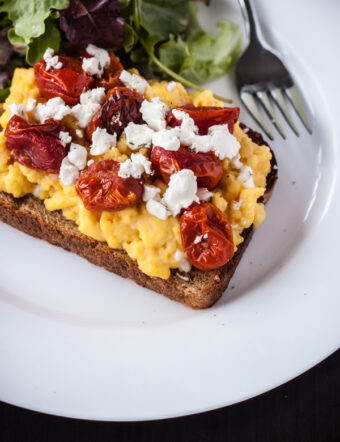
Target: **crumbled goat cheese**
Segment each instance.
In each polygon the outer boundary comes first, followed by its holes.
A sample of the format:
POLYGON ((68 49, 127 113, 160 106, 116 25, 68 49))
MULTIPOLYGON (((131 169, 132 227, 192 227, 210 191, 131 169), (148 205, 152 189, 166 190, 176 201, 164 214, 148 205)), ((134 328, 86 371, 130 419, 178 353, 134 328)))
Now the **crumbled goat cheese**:
POLYGON ((197 135, 192 132, 188 141, 192 140, 191 144, 191 148, 196 152, 201 152, 206 153, 210 151, 214 152, 216 156, 222 160, 226 158, 231 160, 237 156, 240 148, 240 145, 237 139, 230 133, 227 125, 214 125, 209 128, 207 135, 197 135))
POLYGON ((176 119, 182 121, 180 128, 180 141, 182 145, 188 146, 192 145, 195 140, 196 136, 198 133, 198 128, 195 124, 194 120, 190 117, 188 113, 177 109, 172 109, 172 113, 176 119))
POLYGON ((143 201, 147 202, 153 199, 160 201, 160 188, 156 186, 145 184, 144 186, 143 197, 143 201))
POLYGON ((87 53, 94 57, 88 58, 84 58, 82 63, 82 67, 84 71, 90 75, 96 75, 99 79, 103 75, 104 69, 108 67, 110 63, 110 58, 109 54, 106 50, 99 48, 92 44, 89 44, 86 49, 87 53))
POLYGON ((58 56, 56 55, 54 55, 54 50, 50 48, 47 48, 43 56, 44 59, 46 63, 46 71, 48 71, 51 67, 55 69, 60 69, 64 66, 63 65, 59 60, 58 56))
POLYGON ((178 128, 173 128, 171 129, 163 129, 156 132, 152 135, 152 143, 154 146, 158 146, 171 151, 177 151, 180 147, 180 141, 178 137, 178 132, 179 134, 178 128))
POLYGON ((193 242, 193 244, 197 244, 201 242, 203 237, 203 235, 198 235, 193 242))
POLYGON ((238 153, 240 148, 240 144, 234 135, 229 132, 228 125, 214 125, 209 128, 208 132, 211 137, 211 145, 216 156, 222 160, 226 158, 232 160, 238 153))
POLYGON ((59 177, 61 181, 64 185, 72 185, 77 178, 79 173, 79 172, 76 166, 75 166, 69 161, 68 157, 65 157, 62 162, 60 168, 59 177))
POLYGON ((76 130, 75 132, 77 137, 82 138, 83 138, 84 134, 82 130, 80 129, 76 129, 76 130))
POLYGON ((55 120, 61 120, 67 115, 71 113, 71 108, 67 105, 65 103, 60 97, 54 97, 46 102, 45 104, 39 103, 38 104, 35 109, 34 114, 35 117, 39 122, 44 123, 46 120, 51 118, 55 120))
POLYGON ((167 209, 162 202, 152 199, 151 199, 147 202, 146 207, 147 211, 151 214, 162 220, 166 220, 170 214, 170 213, 167 209))
POLYGON ((120 75, 120 79, 125 86, 129 88, 137 91, 138 93, 143 94, 145 90, 149 85, 146 80, 141 77, 140 76, 135 74, 130 74, 127 70, 123 70, 120 75))
POLYGON ((13 115, 17 115, 27 120, 28 119, 27 114, 27 112, 31 112, 34 108, 36 103, 36 100, 32 98, 29 98, 26 106, 22 104, 17 104, 14 102, 9 105, 9 108, 11 112, 11 118, 13 115))
POLYGON ((203 239, 207 239, 208 238, 208 234, 206 232, 203 236, 203 239))
POLYGON ((120 168, 117 176, 124 178, 132 177, 136 178, 140 178, 144 172, 147 174, 152 175, 153 173, 151 166, 151 162, 147 158, 141 154, 132 154, 130 158, 124 162, 120 163, 120 168))
POLYGON ((158 218, 163 220, 167 219, 170 213, 165 206, 161 200, 160 195, 160 189, 156 186, 144 184, 143 201, 147 202, 146 207, 147 211, 158 218))
POLYGON ((153 130, 149 128, 146 124, 137 124, 130 122, 127 126, 124 131, 126 136, 126 141, 131 150, 136 150, 142 147, 146 147, 149 148, 151 144, 152 136, 154 132, 153 130))
POLYGON ((199 203, 199 200, 196 194, 197 190, 197 181, 196 177, 192 171, 187 169, 184 169, 172 175, 171 175, 168 187, 164 194, 163 199, 167 207, 174 216, 178 215, 181 209, 189 207, 194 201, 199 203))
POLYGON ((140 110, 142 114, 143 119, 148 125, 152 129, 156 131, 163 129, 165 129, 166 125, 166 117, 169 111, 169 109, 167 105, 161 101, 159 97, 154 97, 151 101, 145 100, 142 103, 140 110))
POLYGON ((171 92, 173 91, 177 84, 175 81, 170 81, 167 85, 167 89, 170 93, 171 92))
POLYGON ((93 161, 95 160, 91 159, 87 162, 87 166, 89 166, 93 164, 95 162, 93 161))
POLYGON ((72 138, 69 133, 64 131, 60 131, 59 136, 59 138, 63 146, 66 147, 66 145, 72 142, 72 138))
POLYGON ((253 179, 253 172, 251 167, 249 166, 243 166, 237 178, 240 182, 241 181, 245 188, 251 188, 255 187, 253 179))
POLYGON ((178 250, 177 249, 174 255, 174 259, 180 263, 179 268, 182 271, 186 273, 190 271, 191 269, 191 265, 189 261, 187 259, 182 251, 178 250))
POLYGON ((100 155, 106 153, 110 149, 116 146, 117 138, 116 132, 113 135, 109 134, 105 128, 98 128, 92 133, 92 143, 90 151, 90 155, 100 155))
POLYGON ((243 165, 244 164, 240 161, 241 157, 239 153, 232 159, 232 166, 237 169, 242 169, 243 165))
POLYGON ((75 143, 71 143, 70 150, 67 156, 68 160, 79 170, 83 170, 86 166, 87 160, 87 149, 83 146, 75 143))
POLYGON ((76 105, 72 108, 72 113, 78 121, 80 127, 83 128, 87 127, 94 114, 100 109, 100 105, 104 102, 105 98, 105 88, 95 88, 81 94, 80 97, 80 103, 76 105))
POLYGON ((276 165, 274 165, 273 168, 274 170, 278 170, 278 166, 276 165))
POLYGON ((213 195, 212 191, 211 193, 207 188, 198 188, 197 192, 197 196, 200 201, 206 201, 210 200, 213 195))

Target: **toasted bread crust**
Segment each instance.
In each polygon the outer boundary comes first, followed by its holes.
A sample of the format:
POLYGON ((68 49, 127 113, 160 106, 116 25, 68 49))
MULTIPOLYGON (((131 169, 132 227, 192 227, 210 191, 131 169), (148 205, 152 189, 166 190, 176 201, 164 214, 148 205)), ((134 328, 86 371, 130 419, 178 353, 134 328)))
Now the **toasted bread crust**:
MULTIPOLYGON (((240 244, 232 260, 222 267, 211 271, 203 271, 193 268, 185 277, 188 281, 177 271, 174 271, 168 281, 157 277, 151 277, 142 272, 134 261, 122 250, 111 249, 106 243, 99 242, 81 233, 73 222, 64 218, 60 212, 49 212, 41 201, 30 195, 17 199, 4 192, 0 192, 0 220, 24 232, 75 253, 85 258, 90 262, 131 280, 142 286, 162 294, 173 300, 177 301, 196 309, 207 308, 214 304, 220 297, 226 288, 253 234, 253 228, 246 229, 243 233, 244 242, 240 244)), ((266 194, 262 197, 263 203, 267 201, 271 195, 277 178, 276 160, 273 154, 271 171, 267 178, 266 194)), ((248 134, 252 140, 258 144, 265 144, 260 134, 249 129, 248 134)))

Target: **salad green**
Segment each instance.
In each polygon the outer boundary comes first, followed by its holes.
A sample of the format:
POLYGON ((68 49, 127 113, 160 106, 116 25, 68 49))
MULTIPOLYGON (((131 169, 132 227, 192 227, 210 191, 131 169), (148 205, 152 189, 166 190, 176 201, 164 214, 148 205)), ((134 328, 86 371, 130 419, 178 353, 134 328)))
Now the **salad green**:
MULTIPOLYGON (((15 66, 27 64, 32 65, 40 59, 48 47, 68 53, 73 47, 80 48, 85 47, 88 43, 114 50, 118 55, 129 58, 134 64, 138 64, 143 68, 147 67, 151 73, 163 77, 171 77, 195 89, 202 90, 198 85, 215 79, 227 73, 233 66, 241 50, 241 40, 238 26, 231 22, 217 22, 217 34, 213 35, 207 34, 201 27, 197 18, 197 1, 181 0, 0 0, 0 101, 5 98, 11 75, 15 66)), ((205 0, 204 4, 209 5, 210 1, 205 0)), ((230 101, 222 97, 217 97, 226 101, 230 101)))

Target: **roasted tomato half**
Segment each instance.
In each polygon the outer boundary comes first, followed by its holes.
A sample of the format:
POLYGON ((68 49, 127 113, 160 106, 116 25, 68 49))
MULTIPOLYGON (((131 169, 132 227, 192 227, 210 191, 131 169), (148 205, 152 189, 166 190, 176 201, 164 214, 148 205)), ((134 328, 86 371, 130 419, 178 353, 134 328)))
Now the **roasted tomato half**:
POLYGON ((52 67, 48 70, 46 70, 46 63, 44 59, 42 59, 34 65, 35 78, 38 87, 41 93, 45 98, 50 99, 59 96, 69 105, 74 105, 79 103, 80 95, 94 85, 94 79, 83 71, 82 66, 82 59, 64 56, 59 56, 59 60, 63 66, 61 69, 55 69, 52 67))
POLYGON ((205 202, 185 210, 180 219, 180 228, 183 247, 187 255, 190 262, 199 269, 204 270, 211 270, 222 266, 228 262, 233 256, 234 252, 234 247, 232 230, 227 218, 219 209, 210 203, 205 202))
POLYGON ((87 136, 91 142, 93 133, 97 127, 104 128, 111 134, 116 133, 118 138, 121 135, 127 125, 131 122, 138 124, 144 123, 140 109, 141 105, 144 99, 143 96, 125 87, 116 87, 110 91, 108 98, 99 111, 90 122, 87 129, 87 136))
POLYGON ((117 211, 134 205, 140 202, 142 198, 144 183, 143 179, 137 179, 132 177, 128 178, 123 178, 118 176, 119 167, 120 163, 110 159, 93 163, 83 171, 81 173, 75 184, 77 192, 83 201, 85 207, 89 210, 96 210, 117 211))
POLYGON ((121 73, 124 69, 122 65, 119 61, 117 57, 112 53, 110 53, 110 65, 105 69, 104 74, 102 78, 96 80, 96 87, 104 87, 106 91, 118 86, 123 86, 123 85, 119 78, 121 73))
POLYGON ((28 123, 27 121, 19 116, 15 115, 10 120, 5 131, 6 143, 7 148, 11 153, 14 159, 20 163, 33 169, 54 173, 58 173, 63 159, 66 156, 70 145, 64 146, 59 137, 60 132, 67 130, 59 123, 53 120, 49 120, 44 124, 37 125, 28 123))
MULTIPOLYGON (((229 129, 230 133, 233 133, 233 128, 234 124, 238 121, 240 110, 238 107, 231 108, 223 107, 224 108, 218 107, 208 106, 200 107, 196 107, 192 105, 186 105, 188 106, 178 107, 176 109, 186 112, 194 121, 199 131, 199 135, 206 135, 208 132, 208 130, 211 126, 216 125, 227 124, 229 129)), ((172 127, 179 126, 181 125, 181 120, 176 119, 171 112, 168 117, 168 125, 172 127)))
POLYGON ((152 148, 151 158, 152 164, 157 176, 161 178, 166 183, 168 183, 171 175, 183 169, 191 169, 197 178, 198 187, 205 187, 209 189, 215 188, 223 174, 223 168, 221 162, 213 152, 205 153, 192 153, 189 149, 182 146, 176 151, 170 151, 157 146, 152 148))

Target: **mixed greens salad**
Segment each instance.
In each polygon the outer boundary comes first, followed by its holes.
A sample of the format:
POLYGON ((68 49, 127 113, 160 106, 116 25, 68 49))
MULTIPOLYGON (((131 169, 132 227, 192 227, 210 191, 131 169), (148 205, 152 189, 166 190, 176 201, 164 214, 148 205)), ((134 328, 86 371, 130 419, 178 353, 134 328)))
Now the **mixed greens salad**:
MULTIPOLYGON (((40 59, 48 47, 68 53, 82 48, 91 43, 97 46, 115 50, 118 56, 130 59, 133 64, 148 70, 153 74, 162 77, 170 77, 192 88, 202 90, 198 85, 215 79, 227 73, 233 66, 241 50, 241 41, 239 27, 231 22, 217 22, 217 34, 213 35, 207 34, 201 27, 197 18, 198 1, 180 0, 0 0, 0 101, 4 101, 7 96, 13 70, 18 66, 32 65, 40 59)), ((208 6, 211 0, 201 0, 208 6)))

